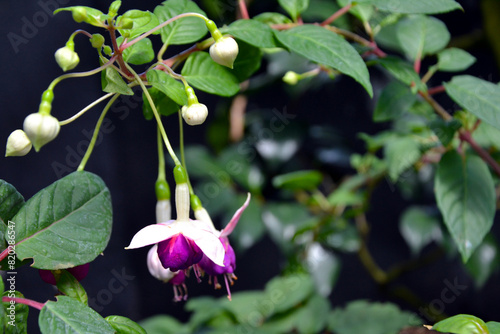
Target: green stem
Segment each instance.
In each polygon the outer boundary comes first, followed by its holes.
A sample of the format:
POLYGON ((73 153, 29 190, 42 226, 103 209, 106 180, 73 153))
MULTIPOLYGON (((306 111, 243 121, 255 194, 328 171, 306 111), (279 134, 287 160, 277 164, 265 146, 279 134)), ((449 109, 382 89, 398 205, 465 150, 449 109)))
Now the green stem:
POLYGON ((185 87, 187 87, 189 86, 185 78, 181 75, 173 71, 170 67, 165 64, 160 62, 160 63, 156 64, 159 66, 163 66, 169 73, 173 78, 177 79, 182 81, 185 87))
POLYGON ((159 126, 157 128, 157 136, 158 156, 159 161, 158 166, 158 181, 166 181, 165 162, 164 152, 163 151, 162 138, 159 126))
POLYGON ((96 105, 105 100, 115 94, 113 93, 108 93, 95 101, 71 117, 65 120, 59 122, 60 126, 66 125, 72 122, 84 114, 84 113, 92 108, 96 105))
POLYGON ((127 64, 125 64, 130 72, 135 78, 137 82, 141 87, 152 109, 154 115, 158 124, 159 129, 164 141, 168 151, 176 166, 180 166, 181 164, 174 151, 171 145, 161 120, 160 116, 152 99, 144 83, 136 72, 127 64))
POLYGON ((187 169, 185 160, 184 141, 183 121, 182 114, 181 110, 178 111, 179 122, 180 150, 182 165, 184 168, 187 178, 187 182, 190 194, 190 195, 194 195, 194 191, 192 187, 187 169))
POLYGON ((93 135, 86 152, 80 164, 77 169, 77 171, 83 171, 88 160, 95 146, 96 141, 99 134, 100 128, 105 117, 107 113, 111 106, 114 102, 120 95, 121 94, 116 93, 107 104, 103 110, 94 130, 94 131, 93 135))

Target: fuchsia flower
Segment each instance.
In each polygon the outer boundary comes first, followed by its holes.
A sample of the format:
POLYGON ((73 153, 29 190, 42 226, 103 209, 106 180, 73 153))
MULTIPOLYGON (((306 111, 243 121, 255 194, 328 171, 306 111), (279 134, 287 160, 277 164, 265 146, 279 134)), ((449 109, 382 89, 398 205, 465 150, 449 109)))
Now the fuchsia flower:
POLYGON ((234 251, 229 242, 228 236, 230 235, 236 226, 243 212, 249 204, 251 197, 250 193, 249 193, 245 202, 242 207, 237 210, 230 221, 223 230, 219 231, 215 229, 211 219, 206 210, 202 207, 195 209, 195 216, 197 219, 205 222, 211 226, 213 232, 216 234, 223 245, 225 253, 224 257, 223 266, 216 263, 208 257, 204 256, 198 264, 199 267, 209 275, 211 280, 213 278, 215 287, 220 289, 220 285, 217 280, 217 275, 223 275, 228 293, 228 298, 231 299, 231 295, 229 287, 229 284, 233 285, 233 280, 237 279, 234 273, 236 266, 236 259, 234 251))

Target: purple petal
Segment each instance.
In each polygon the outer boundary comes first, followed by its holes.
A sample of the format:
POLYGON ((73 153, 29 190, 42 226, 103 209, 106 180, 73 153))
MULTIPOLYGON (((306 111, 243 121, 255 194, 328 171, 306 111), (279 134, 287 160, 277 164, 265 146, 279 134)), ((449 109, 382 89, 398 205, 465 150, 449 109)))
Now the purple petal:
POLYGON ((224 247, 225 252, 224 259, 224 267, 217 265, 206 256, 204 256, 198 265, 209 275, 214 276, 229 273, 233 273, 236 268, 236 259, 234 251, 227 238, 223 237, 221 241, 224 247))
POLYGON ((172 271, 176 271, 186 269, 200 261, 203 255, 203 253, 199 247, 191 240, 187 238, 182 234, 178 234, 169 239, 158 243, 158 255, 164 268, 168 268, 172 271))

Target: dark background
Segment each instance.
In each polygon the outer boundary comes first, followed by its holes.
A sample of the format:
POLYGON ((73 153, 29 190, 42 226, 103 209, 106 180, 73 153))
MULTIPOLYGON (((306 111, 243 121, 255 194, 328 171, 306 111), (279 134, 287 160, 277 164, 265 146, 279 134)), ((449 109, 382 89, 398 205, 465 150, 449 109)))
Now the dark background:
MULTIPOLYGON (((92 155, 86 169, 102 177, 110 189, 113 201, 114 221, 112 239, 106 251, 91 264, 89 275, 83 282, 90 299, 102 296, 93 305, 103 316, 115 314, 127 316, 137 321, 156 314, 172 314, 184 321, 188 316, 181 303, 173 303, 171 286, 162 284, 148 274, 145 261, 147 248, 131 251, 123 250, 137 230, 154 221, 155 196, 153 190, 157 166, 155 125, 143 119, 140 102, 132 98, 120 101, 109 115, 111 125, 92 155), (127 275, 118 283, 114 280, 119 273, 127 275)), ((0 5, 0 75, 2 79, 0 93, 0 143, 5 143, 9 134, 22 126, 24 117, 38 110, 41 94, 52 80, 62 72, 54 61, 53 53, 64 44, 71 33, 81 27, 95 33, 97 29, 73 22, 70 13, 62 13, 50 18, 43 10, 43 4, 53 6, 88 5, 106 12, 110 1, 2 1, 0 5), (9 38, 10 32, 26 39, 15 48, 9 38), (34 30, 25 30, 26 22, 37 23, 34 30)), ((356 132, 375 133, 386 126, 370 122, 374 104, 360 86, 348 78, 343 77, 333 83, 326 83, 312 94, 293 99, 279 84, 251 97, 249 109, 256 105, 262 108, 287 109, 297 115, 296 121, 306 124, 333 124, 344 142, 349 143, 351 150, 363 153, 363 146, 356 136, 356 132)), ((0 177, 13 185, 28 199, 39 190, 76 168, 103 105, 80 117, 78 121, 63 127, 58 137, 38 153, 32 152, 21 158, 0 157, 0 177)), ((456 280, 467 288, 444 310, 447 314, 470 313, 488 320, 500 320, 497 310, 500 297, 500 275, 494 274, 483 289, 479 291, 457 261, 444 258, 433 265, 402 277, 401 282, 413 287, 425 301, 439 300, 446 283, 456 280)), ((384 184, 375 195, 369 215, 373 225, 370 247, 379 264, 384 268, 409 257, 409 252, 397 228, 400 214, 408 204, 390 184, 384 184)), ((466 13, 458 12, 439 16, 448 26, 457 45, 463 45, 479 59, 469 73, 494 82, 498 81, 498 70, 493 53, 479 31, 483 25, 479 0, 460 1, 466 13)), ((238 257, 238 281, 233 290, 261 289, 269 279, 280 273, 284 260, 276 246, 266 238, 238 257)), ((366 299, 399 302, 377 286, 365 272, 354 255, 345 255, 339 280, 331 296, 332 305, 340 306, 353 299, 366 299)), ((52 114, 60 120, 67 118, 101 96, 99 77, 66 80, 56 87, 52 114)), ((39 279, 36 270, 23 266, 17 276, 16 286, 28 298, 42 302, 53 297, 54 290, 39 279)), ((97 58, 82 35, 75 39, 81 62, 77 70, 91 69, 97 66, 97 58)), ((212 290, 206 282, 197 285, 192 279, 188 284, 190 296, 212 295, 223 296, 224 292, 212 290)), ((123 1, 122 11, 134 8, 152 11, 159 1, 123 1)), ((250 9, 251 16, 269 10, 278 10, 275 1, 257 1, 250 9)), ((205 128, 187 129, 186 137, 187 143, 204 143, 205 128)), ((372 74, 375 93, 379 92, 387 78, 375 70, 372 74)), ((218 99, 202 94, 198 96, 213 111, 218 99)), ((172 139, 177 137, 177 121, 165 123, 172 139)), ((32 308, 30 318, 31 332, 35 332, 38 312, 32 308)), ((337 177, 346 170, 331 168, 332 177, 337 177)), ((419 204, 432 204, 432 197, 424 197, 419 204)), ((236 11, 228 5, 228 23, 236 11)), ((436 85, 450 77, 438 77, 432 79, 436 85)), ((440 100, 448 108, 454 107, 445 97, 440 100)), ((308 148, 303 146, 301 153, 307 156, 308 148)), ((400 303, 403 308, 412 310, 406 303, 400 303)))

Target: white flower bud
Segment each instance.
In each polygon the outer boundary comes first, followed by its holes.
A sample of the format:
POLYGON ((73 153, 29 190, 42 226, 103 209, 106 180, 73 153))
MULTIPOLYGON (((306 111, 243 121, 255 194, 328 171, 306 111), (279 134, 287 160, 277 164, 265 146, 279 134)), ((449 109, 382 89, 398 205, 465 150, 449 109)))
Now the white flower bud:
POLYGON ((157 279, 162 281, 167 282, 173 278, 177 273, 163 267, 159 258, 157 251, 157 243, 149 250, 147 257, 147 263, 148 269, 151 275, 157 279))
POLYGON ((232 69, 233 68, 233 64, 238 54, 239 50, 237 42, 231 37, 222 37, 215 43, 210 47, 209 52, 212 59, 217 63, 224 66, 228 67, 232 69))
POLYGON ((196 103, 189 106, 184 106, 181 110, 182 116, 188 125, 198 125, 203 123, 207 117, 208 115, 208 110, 207 108, 204 104, 196 103))
POLYGON ((50 115, 46 115, 38 113, 34 113, 29 115, 25 118, 23 126, 24 130, 28 137, 31 141, 36 151, 38 152, 42 146, 53 140, 58 134, 60 129, 59 121, 54 117, 50 115))
POLYGON ((170 200, 158 200, 156 206, 156 222, 159 223, 166 222, 170 220, 171 220, 171 205, 170 200))
POLYGON ((12 132, 8 138, 6 148, 6 157, 11 156, 23 156, 27 154, 32 148, 32 144, 26 133, 22 130, 19 129, 12 132))
POLYGON ((77 53, 71 48, 67 46, 60 48, 55 52, 55 57, 56 61, 61 68, 65 72, 74 68, 78 65, 79 61, 79 57, 77 53))

